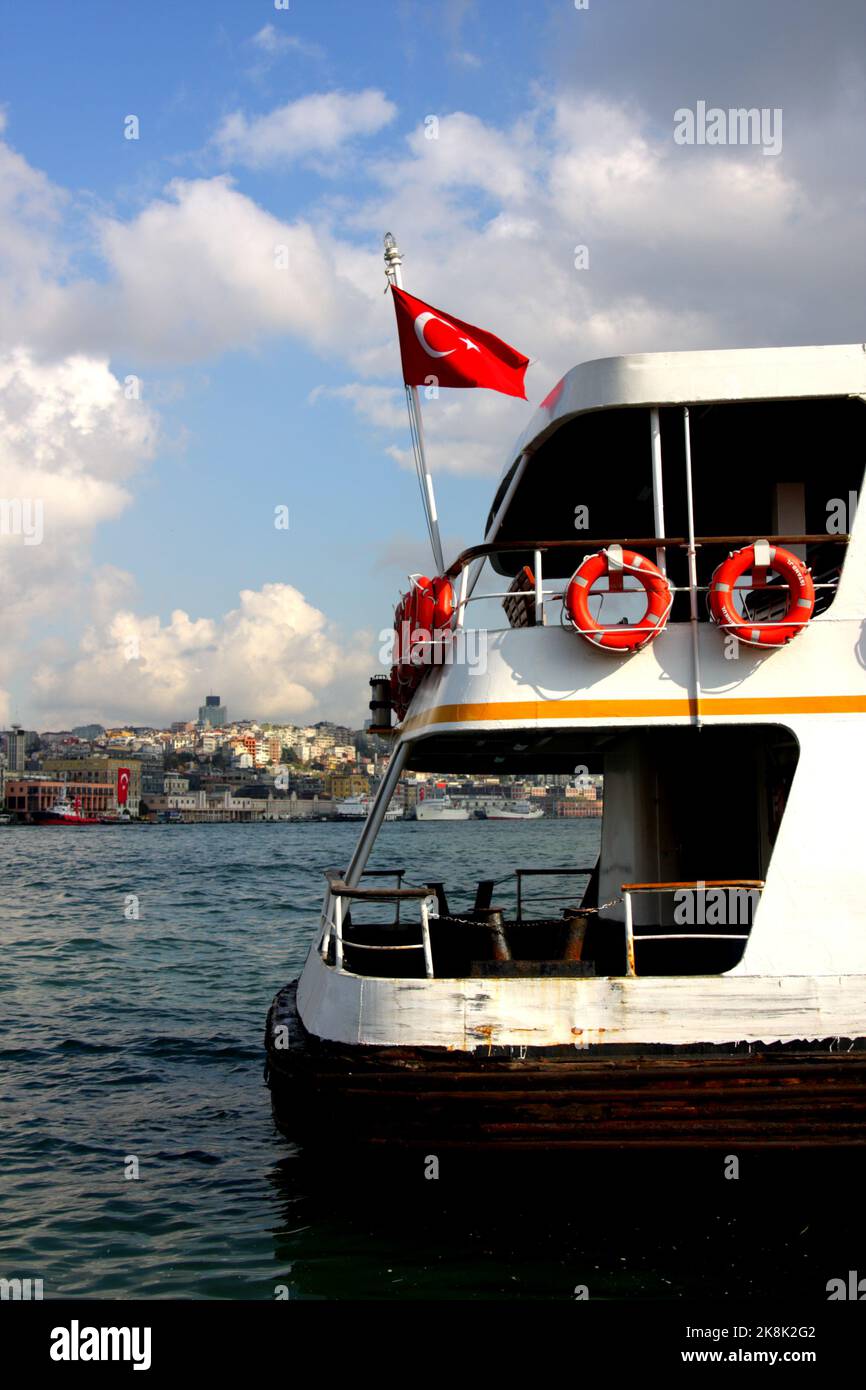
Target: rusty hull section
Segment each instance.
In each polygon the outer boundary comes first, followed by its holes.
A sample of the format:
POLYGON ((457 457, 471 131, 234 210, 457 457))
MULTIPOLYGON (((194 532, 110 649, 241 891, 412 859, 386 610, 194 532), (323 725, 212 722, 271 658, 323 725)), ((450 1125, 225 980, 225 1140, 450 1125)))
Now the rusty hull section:
POLYGON ((473 1054, 433 1048, 354 1047, 324 1042, 307 1033, 296 1012, 294 983, 281 990, 270 1009, 266 1031, 267 1075, 279 1128, 291 1140, 404 1148, 605 1150, 729 1148, 806 1149, 866 1147, 866 1039, 827 1039, 813 1043, 687 1047, 576 1042, 575 1048, 525 1049, 482 1046, 473 1054))

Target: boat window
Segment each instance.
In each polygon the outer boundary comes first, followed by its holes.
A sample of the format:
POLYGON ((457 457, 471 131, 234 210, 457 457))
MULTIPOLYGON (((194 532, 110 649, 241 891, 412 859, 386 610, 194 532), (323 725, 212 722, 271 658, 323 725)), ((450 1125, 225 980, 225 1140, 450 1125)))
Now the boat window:
MULTIPOLYGON (((583 415, 559 428, 531 460, 517 488, 497 539, 576 540, 575 548, 560 549, 546 557, 545 572, 549 577, 569 577, 585 554, 586 541, 618 538, 655 536, 650 443, 650 410, 634 408, 604 410, 583 415)), ((514 576, 533 561, 531 551, 496 556, 491 562, 497 573, 514 576)))
MULTIPOLYGON (((690 420, 695 528, 698 537, 762 537, 772 535, 816 535, 828 539, 786 546, 811 567, 816 587, 816 614, 827 610, 834 596, 847 548, 832 538, 851 531, 863 475, 866 409, 862 400, 846 398, 805 401, 740 402, 691 407, 690 420)), ((683 412, 678 406, 660 410, 666 534, 677 537, 687 533, 683 412)), ((707 586, 716 567, 739 543, 726 540, 700 546, 697 555, 697 584, 707 586)), ((668 550, 668 574, 674 584, 688 585, 687 558, 683 550, 668 550)), ((677 594, 671 619, 688 621, 689 595, 677 594)), ((706 605, 701 602, 699 615, 706 620, 706 605)))

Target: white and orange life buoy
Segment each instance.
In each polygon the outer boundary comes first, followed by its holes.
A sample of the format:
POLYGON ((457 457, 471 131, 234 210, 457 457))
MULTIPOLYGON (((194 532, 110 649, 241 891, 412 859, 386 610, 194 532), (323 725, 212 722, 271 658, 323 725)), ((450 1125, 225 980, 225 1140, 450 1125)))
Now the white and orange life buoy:
POLYGON ((797 556, 781 547, 761 540, 730 554, 715 571, 710 582, 708 597, 711 618, 723 629, 749 645, 776 647, 784 645, 800 632, 809 622, 814 611, 815 593, 811 572, 797 556), (777 573, 789 590, 784 618, 768 623, 757 623, 749 620, 735 607, 734 596, 738 580, 749 570, 752 574, 751 584, 742 588, 765 588, 767 571, 777 573))
POLYGON ((659 568, 643 555, 613 545, 586 558, 574 573, 566 589, 564 611, 576 631, 599 647, 619 653, 639 651, 655 638, 665 627, 672 606, 672 592, 667 580, 659 568), (589 609, 589 600, 594 584, 602 577, 608 577, 608 592, 623 592, 623 578, 627 572, 638 579, 646 594, 646 610, 638 623, 607 627, 595 620, 589 609))

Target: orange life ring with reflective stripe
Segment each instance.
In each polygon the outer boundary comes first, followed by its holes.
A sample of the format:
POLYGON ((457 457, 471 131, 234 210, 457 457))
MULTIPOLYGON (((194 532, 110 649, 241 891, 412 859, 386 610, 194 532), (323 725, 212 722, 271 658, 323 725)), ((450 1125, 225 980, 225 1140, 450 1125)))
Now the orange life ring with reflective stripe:
POLYGON ((566 589, 564 611, 576 631, 599 647, 620 653, 638 651, 656 638, 666 625, 672 603, 672 592, 665 575, 646 557, 618 546, 611 546, 586 558, 574 573, 566 589), (595 620, 589 609, 589 600, 592 589, 597 580, 605 576, 609 578, 609 592, 622 591, 622 579, 627 572, 638 579, 646 594, 646 610, 638 623, 606 627, 595 620))
POLYGON ((721 627, 749 645, 777 647, 784 645, 806 627, 814 612, 815 592, 810 570, 797 556, 779 546, 773 546, 765 541, 758 541, 731 554, 716 568, 710 583, 708 597, 711 618, 721 627), (786 610, 783 619, 768 623, 751 622, 736 609, 734 598, 738 580, 748 571, 752 572, 751 588, 764 588, 764 577, 768 569, 781 576, 788 589, 786 610))

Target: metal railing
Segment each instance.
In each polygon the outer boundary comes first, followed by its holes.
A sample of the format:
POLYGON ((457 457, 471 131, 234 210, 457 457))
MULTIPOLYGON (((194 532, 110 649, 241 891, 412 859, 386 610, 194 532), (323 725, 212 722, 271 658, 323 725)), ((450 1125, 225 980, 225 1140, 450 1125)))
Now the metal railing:
MULTIPOLYGON (((459 629, 464 625, 466 609, 469 603, 518 597, 513 590, 477 594, 469 592, 471 565, 496 554, 519 553, 533 555, 534 589, 524 590, 524 597, 534 603, 535 623, 542 624, 545 599, 563 602, 564 592, 544 588, 542 555, 560 550, 590 553, 615 544, 627 549, 664 551, 669 548, 690 551, 690 542, 686 537, 631 537, 554 540, 550 541, 496 541, 475 545, 464 550, 445 572, 452 581, 460 580, 453 627, 459 629)), ((749 545, 763 539, 771 545, 848 544, 851 534, 800 533, 768 536, 745 535, 701 536, 695 538, 694 547, 725 545, 749 545)), ((707 592, 709 585, 670 585, 672 593, 707 592)), ((834 589, 837 581, 814 585, 818 588, 834 589)), ((640 589, 619 591, 639 595, 640 589)), ((600 595, 608 591, 600 589, 594 591, 600 595)))
MULTIPOLYGON (((344 945, 353 951, 396 951, 419 950, 423 952, 426 978, 433 978, 433 966, 427 901, 432 891, 429 887, 405 888, 401 886, 393 888, 350 887, 336 871, 326 871, 327 888, 321 916, 322 937, 319 946, 320 956, 327 962, 332 936, 334 941, 334 965, 339 971, 344 968, 344 945), (381 944, 363 943, 353 939, 344 942, 345 903, 393 903, 397 912, 392 926, 400 926, 399 910, 401 902, 418 901, 419 905, 421 938, 420 942, 381 944)), ((404 873, 402 870, 368 870, 369 876, 383 877, 390 875, 397 876, 400 884, 404 873)))
MULTIPOLYGON (((516 880, 516 919, 519 924, 523 919, 523 878, 547 876, 579 876, 590 878, 594 870, 594 866, 590 868, 534 868, 516 869, 514 872, 516 880)), ((554 901, 559 902, 566 901, 569 895, 561 894, 546 894, 541 896, 542 901, 554 901)), ((539 895, 533 893, 533 897, 537 902, 539 895)))
MULTIPOLYGON (((623 896, 625 919, 626 973, 628 977, 636 978, 635 957, 635 939, 633 917, 632 895, 638 893, 651 893, 672 892, 684 890, 703 891, 710 889, 726 889, 762 891, 765 885, 763 880, 713 880, 681 881, 662 883, 629 883, 620 885, 623 896)), ((709 940, 747 940, 750 933, 718 933, 706 932, 690 933, 643 933, 636 939, 640 942, 658 941, 709 940)))

